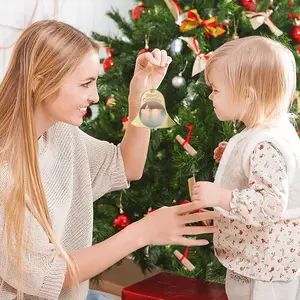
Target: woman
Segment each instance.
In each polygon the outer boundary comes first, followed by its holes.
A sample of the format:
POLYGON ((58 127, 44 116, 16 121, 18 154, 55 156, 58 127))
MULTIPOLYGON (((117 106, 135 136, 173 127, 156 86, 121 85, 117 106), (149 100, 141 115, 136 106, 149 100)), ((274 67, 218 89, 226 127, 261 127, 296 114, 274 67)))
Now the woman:
MULTIPOLYGON (((3 244, 0 248, 0 276, 2 280, 1 299, 10 299, 86 299, 88 291, 88 280, 135 250, 149 244, 168 244, 205 245, 208 241, 183 238, 183 235, 216 232, 215 227, 185 227, 184 224, 216 217, 216 212, 191 214, 198 206, 197 202, 180 206, 159 209, 103 242, 92 246, 93 201, 110 191, 128 188, 128 182, 141 178, 145 162, 151 130, 129 125, 121 143, 117 146, 90 137, 78 128, 89 104, 98 102, 96 81, 99 71, 98 46, 82 33, 69 25, 55 21, 41 21, 35 23, 25 30, 17 42, 6 74, 0 86, 0 104, 2 115, 0 122, 1 163, 0 182, 1 195, 0 210, 0 233, 3 244)), ((165 75, 171 60, 164 50, 156 49, 151 53, 140 55, 137 60, 129 96, 129 124, 138 112, 141 94, 153 85, 157 88, 165 75)))

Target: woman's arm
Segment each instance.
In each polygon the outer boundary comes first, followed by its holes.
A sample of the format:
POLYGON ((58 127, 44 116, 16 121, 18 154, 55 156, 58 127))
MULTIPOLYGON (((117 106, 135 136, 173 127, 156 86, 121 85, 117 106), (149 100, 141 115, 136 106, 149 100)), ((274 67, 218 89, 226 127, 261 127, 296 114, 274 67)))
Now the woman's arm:
MULTIPOLYGON (((139 248, 152 244, 157 245, 170 244, 174 244, 190 246, 199 246, 208 244, 208 241, 204 240, 189 239, 182 236, 185 235, 196 235, 209 233, 213 233, 218 229, 214 226, 185 226, 185 224, 211 219, 214 219, 220 215, 216 211, 188 214, 199 208, 199 202, 195 202, 171 207, 163 207, 149 214, 142 219, 130 225, 110 238, 96 245, 73 252, 69 254, 75 262, 79 271, 79 282, 85 281, 100 273, 118 261, 139 248)), ((69 284, 68 274, 66 275, 63 287, 68 288, 69 284)))
POLYGON ((129 108, 128 127, 121 143, 121 150, 124 163, 125 171, 128 180, 131 181, 140 179, 142 175, 147 155, 150 136, 150 129, 146 128, 139 128, 130 124, 139 112, 140 106, 140 100, 143 93, 152 88, 158 88, 166 73, 169 65, 172 59, 167 54, 164 50, 155 49, 150 53, 141 54, 137 59, 133 78, 132 78, 130 86, 130 92, 128 101, 129 103, 129 108))

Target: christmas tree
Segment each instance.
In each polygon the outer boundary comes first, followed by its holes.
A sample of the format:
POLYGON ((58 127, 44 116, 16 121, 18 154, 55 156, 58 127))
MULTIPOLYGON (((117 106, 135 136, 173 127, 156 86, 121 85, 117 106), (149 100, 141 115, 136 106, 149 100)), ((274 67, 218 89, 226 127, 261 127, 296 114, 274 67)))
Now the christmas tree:
MULTIPOLYGON (((210 92, 205 83, 203 70, 211 52, 227 41, 241 37, 252 35, 264 35, 277 40, 288 46, 293 52, 297 62, 297 72, 300 73, 300 6, 298 1, 246 0, 239 1, 221 0, 217 1, 207 0, 174 0, 164 1, 146 0, 130 12, 130 23, 121 17, 118 11, 113 9, 107 13, 117 24, 123 34, 123 38, 103 36, 93 32, 93 38, 106 44, 108 56, 103 62, 105 74, 99 77, 97 84, 100 98, 98 105, 99 115, 95 118, 86 120, 82 127, 90 135, 116 144, 120 142, 126 129, 127 97, 137 55, 155 48, 166 49, 173 60, 165 79, 159 88, 165 98, 167 110, 177 126, 166 129, 152 130, 151 139, 147 161, 142 179, 136 182, 132 182, 129 190, 107 194, 95 204, 94 241, 96 243, 106 239, 125 226, 143 217, 152 210, 160 207, 183 203, 190 199, 187 181, 192 175, 198 180, 213 181, 217 165, 213 159, 213 151, 219 142, 229 139, 234 133, 233 123, 228 122, 222 123, 217 120, 208 96, 210 92), (178 135, 183 138, 179 143, 178 135), (187 152, 192 145, 192 151, 187 152)), ((226 271, 214 257, 212 242, 208 246, 189 249, 179 246, 152 246, 141 249, 133 253, 134 260, 145 270, 157 267, 186 276, 222 282, 226 271), (196 267, 191 271, 185 268, 180 260, 173 255, 176 249, 196 267)), ((292 106, 293 112, 297 112, 297 99, 292 106)), ((299 100, 299 93, 294 96, 299 100)), ((300 82, 296 90, 300 90, 300 82)), ((213 240, 210 235, 206 239, 213 240)))

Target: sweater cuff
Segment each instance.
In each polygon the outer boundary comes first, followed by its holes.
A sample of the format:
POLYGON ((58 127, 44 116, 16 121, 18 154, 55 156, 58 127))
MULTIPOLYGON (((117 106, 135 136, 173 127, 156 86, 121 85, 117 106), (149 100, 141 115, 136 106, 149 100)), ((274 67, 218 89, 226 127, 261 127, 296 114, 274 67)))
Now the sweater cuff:
POLYGON ((65 279, 65 277, 67 266, 66 268, 66 263, 62 258, 58 257, 56 257, 56 258, 51 266, 51 268, 49 273, 44 279, 44 281, 39 294, 39 297, 48 299, 49 300, 56 300, 58 299, 62 289, 63 283, 65 279))
POLYGON ((130 187, 130 183, 127 179, 127 177, 125 171, 124 163, 123 158, 121 153, 120 144, 117 147, 117 156, 118 154, 117 162, 117 166, 112 170, 111 175, 111 181, 110 181, 112 185, 110 191, 125 189, 127 189, 130 187))

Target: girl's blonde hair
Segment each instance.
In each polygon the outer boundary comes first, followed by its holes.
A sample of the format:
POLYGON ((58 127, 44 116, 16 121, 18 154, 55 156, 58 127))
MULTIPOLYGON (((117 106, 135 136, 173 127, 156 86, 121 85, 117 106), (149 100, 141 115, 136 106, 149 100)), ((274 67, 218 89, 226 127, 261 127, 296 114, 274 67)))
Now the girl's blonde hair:
POLYGON ((260 36, 251 36, 227 42, 217 49, 216 49, 207 63, 205 71, 205 80, 209 86, 209 74, 213 68, 218 68, 222 74, 228 81, 232 96, 232 103, 239 109, 240 115, 236 116, 236 120, 242 120, 247 113, 247 127, 255 127, 261 125, 266 125, 273 120, 279 118, 287 113, 291 105, 296 87, 296 64, 292 52, 280 43, 271 39, 260 36), (250 104, 247 106, 247 99, 249 99, 250 104))
POLYGON ((45 20, 34 23, 24 31, 18 40, 14 48, 8 69, 0 85, 0 100, 1 114, 0 123, 1 167, 8 165, 11 181, 11 188, 4 202, 2 194, 0 205, 4 207, 5 217, 3 230, 10 257, 16 265, 18 272, 18 285, 17 299, 23 299, 22 286, 22 258, 24 251, 28 251, 29 247, 24 238, 29 233, 24 230, 26 208, 30 211, 40 224, 59 254, 65 259, 67 266, 67 277, 72 286, 78 286, 78 277, 75 264, 56 239, 53 232, 49 212, 40 174, 38 160, 38 139, 34 119, 35 110, 45 99, 55 97, 67 76, 69 76, 90 51, 98 51, 98 45, 81 32, 71 26, 61 22, 50 20, 45 20))

